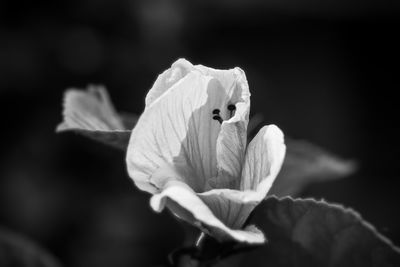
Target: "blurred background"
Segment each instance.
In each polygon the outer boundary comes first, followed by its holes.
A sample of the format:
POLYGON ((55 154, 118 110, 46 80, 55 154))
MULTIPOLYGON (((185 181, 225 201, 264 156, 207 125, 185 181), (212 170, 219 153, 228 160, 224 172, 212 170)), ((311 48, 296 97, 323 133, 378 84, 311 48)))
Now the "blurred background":
POLYGON ((0 112, 2 120, 0 160, 0 225, 29 237, 55 255, 64 266, 143 266, 160 264, 166 261, 165 255, 183 241, 183 226, 166 212, 159 216, 150 210, 147 195, 135 188, 125 170, 124 153, 73 134, 54 134, 55 127, 61 120, 61 103, 64 90, 70 87, 82 88, 91 83, 105 84, 118 110, 140 114, 144 106, 144 97, 159 73, 166 69, 180 56, 195 63, 218 68, 240 67, 245 70, 252 94, 252 113, 262 113, 265 122, 278 124, 288 136, 313 142, 342 157, 359 160, 360 170, 346 179, 311 185, 302 195, 342 203, 355 209, 399 246, 400 242, 400 219, 398 215, 400 127, 398 123, 398 100, 396 92, 399 88, 398 65, 400 43, 398 39, 400 5, 394 1, 359 1, 230 0, 196 1, 172 0, 121 0, 17 1, 1 0, 0 5, 0 112))

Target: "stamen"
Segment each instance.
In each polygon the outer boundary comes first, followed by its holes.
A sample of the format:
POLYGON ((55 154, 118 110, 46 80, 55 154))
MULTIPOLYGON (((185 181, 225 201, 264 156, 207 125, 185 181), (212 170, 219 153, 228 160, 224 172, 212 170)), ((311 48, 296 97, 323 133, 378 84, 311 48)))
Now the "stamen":
POLYGON ((221 112, 220 111, 219 109, 214 109, 212 113, 214 114, 218 114, 217 115, 221 112))
POLYGON ((229 104, 231 105, 227 105, 229 106, 227 107, 230 112, 231 110, 231 112, 235 110, 236 110, 236 106, 232 104, 229 104))
POLYGON ((230 106, 229 104, 227 108, 230 112, 230 117, 233 117, 234 113, 236 109, 236 106, 232 104, 230 104, 230 106))
POLYGON ((221 125, 223 121, 221 117, 217 115, 216 115, 212 117, 214 118, 212 119, 217 120, 221 125))

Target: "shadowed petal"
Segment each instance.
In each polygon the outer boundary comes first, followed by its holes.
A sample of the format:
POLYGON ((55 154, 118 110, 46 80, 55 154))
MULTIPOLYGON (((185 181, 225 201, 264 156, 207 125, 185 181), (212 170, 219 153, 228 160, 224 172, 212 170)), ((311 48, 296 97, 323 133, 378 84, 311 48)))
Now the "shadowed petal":
POLYGON ((245 162, 243 167, 241 184, 240 185, 240 190, 224 189, 214 189, 197 195, 212 209, 215 214, 229 226, 236 228, 240 228, 246 220, 251 212, 265 197, 279 171, 283 161, 285 153, 285 147, 282 132, 274 125, 270 125, 262 128, 250 143, 247 149, 245 162))
POLYGON ((259 196, 260 201, 266 196, 280 170, 284 159, 286 148, 283 134, 277 126, 273 125, 269 125, 262 128, 250 143, 246 152, 246 157, 241 180, 241 191, 251 190, 256 191, 259 196))
POLYGON ((154 195, 151 199, 151 205, 154 210, 160 212, 166 205, 176 216, 198 227, 203 231, 221 241, 235 240, 239 242, 244 242, 252 244, 257 244, 264 243, 265 239, 263 233, 253 226, 251 226, 243 230, 234 230, 229 228, 218 219, 209 208, 196 194, 191 188, 184 183, 177 181, 170 181, 165 186, 161 193, 154 195))
POLYGON ((243 92, 241 91, 236 91, 236 86, 244 87, 244 90, 247 90, 246 94, 249 94, 248 90, 247 81, 245 76, 244 71, 237 67, 233 69, 229 69, 225 70, 212 68, 201 65, 195 65, 194 68, 195 68, 205 75, 211 76, 217 79, 225 89, 229 95, 235 95, 236 100, 242 96, 243 92))
MULTIPOLYGON (((250 95, 246 78, 244 73, 240 68, 222 72, 226 75, 219 79, 227 84, 229 80, 227 72, 232 75, 234 82, 230 86, 228 91, 231 95, 231 102, 226 105, 231 104, 235 106, 234 114, 229 120, 225 120, 222 124, 220 133, 218 137, 217 148, 218 176, 210 180, 210 186, 213 188, 225 188, 238 189, 240 184, 240 178, 242 167, 244 160, 247 141, 247 127, 249 118, 250 106, 250 95)), ((212 71, 219 74, 221 71, 214 70, 212 71)), ((232 113, 233 112, 227 109, 225 110, 232 113)))

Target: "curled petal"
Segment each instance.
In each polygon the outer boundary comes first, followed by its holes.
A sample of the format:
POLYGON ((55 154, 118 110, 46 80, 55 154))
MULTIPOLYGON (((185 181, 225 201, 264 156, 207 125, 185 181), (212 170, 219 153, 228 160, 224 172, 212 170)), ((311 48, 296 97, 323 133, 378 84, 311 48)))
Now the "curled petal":
POLYGON ((221 84, 223 88, 225 88, 227 94, 233 95, 236 101, 242 97, 246 94, 250 95, 248 88, 247 81, 245 76, 244 71, 237 67, 233 69, 229 69, 225 70, 217 69, 212 68, 201 65, 195 65, 194 68, 200 71, 202 74, 216 78, 221 84), (237 86, 241 87, 245 91, 237 91, 237 86))
POLYGON ((178 217, 198 227, 203 231, 221 241, 235 240, 235 241, 253 244, 265 243, 265 239, 263 233, 253 226, 248 227, 243 230, 234 230, 229 228, 217 218, 209 208, 196 194, 189 186, 179 181, 169 181, 159 194, 155 194, 151 199, 151 207, 156 211, 160 212, 166 206, 178 217))
POLYGON ((200 198, 209 206, 218 217, 229 225, 236 228, 240 228, 244 223, 253 209, 263 200, 280 170, 285 154, 285 147, 282 133, 279 128, 274 125, 270 125, 262 128, 250 143, 247 149, 245 163, 243 167, 241 184, 240 185, 240 190, 224 189, 215 189, 199 194, 200 198))
POLYGON ((161 74, 158 77, 150 91, 148 93, 145 100, 146 108, 147 108, 158 98, 169 89, 176 83, 184 77, 191 71, 194 69, 193 65, 188 61, 184 59, 179 59, 172 64, 171 68, 165 71, 161 74))
POLYGON ((244 191, 251 190, 256 192, 260 201, 266 196, 280 170, 284 159, 286 148, 282 131, 276 125, 269 125, 262 128, 250 143, 247 149, 244 167, 242 172, 241 185, 241 190, 244 191))
POLYGON ((203 193, 199 193, 198 196, 202 199, 218 218, 222 221, 228 226, 234 229, 240 229, 244 224, 252 211, 256 206, 259 202, 256 193, 252 191, 242 191, 227 189, 214 189, 203 193))
MULTIPOLYGON (((231 103, 235 103, 235 109, 234 114, 229 120, 225 120, 221 126, 221 130, 217 142, 217 153, 218 175, 209 181, 212 188, 225 188, 238 189, 240 184, 240 178, 242 167, 244 160, 247 142, 247 127, 249 119, 250 105, 250 94, 246 78, 244 72, 237 67, 229 72, 225 71, 222 73, 230 73, 233 77, 234 82, 230 86, 229 92, 231 95, 231 103)), ((228 83, 228 74, 225 75, 219 78, 223 83, 228 83)), ((222 72, 214 70, 217 73, 222 72)))
POLYGON ((73 131, 102 142, 122 149, 126 149, 130 135, 130 130, 126 127, 124 119, 116 112, 112 104, 109 96, 105 88, 101 86, 91 86, 85 91, 73 89, 70 89, 65 92, 64 99, 63 122, 57 126, 56 132, 73 131))

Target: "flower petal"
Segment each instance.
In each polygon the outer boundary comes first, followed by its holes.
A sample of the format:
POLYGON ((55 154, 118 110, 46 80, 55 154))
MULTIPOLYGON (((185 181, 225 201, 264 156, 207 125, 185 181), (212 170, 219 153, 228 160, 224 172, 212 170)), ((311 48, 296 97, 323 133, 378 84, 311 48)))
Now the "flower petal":
POLYGON ((192 70, 194 69, 193 65, 187 60, 181 58, 179 59, 171 65, 171 68, 165 71, 159 75, 153 86, 146 96, 145 103, 147 108, 158 98, 192 70))
POLYGON ((272 185, 281 168, 284 159, 286 148, 282 131, 276 125, 269 125, 262 128, 250 143, 247 149, 244 167, 242 172, 241 185, 241 191, 251 190, 256 191, 260 201, 264 198, 272 185))
POLYGON ((229 227, 236 229, 240 229, 244 224, 252 211, 257 205, 259 203, 258 199, 253 199, 256 197, 256 193, 253 191, 241 191, 229 189, 215 189, 202 193, 197 194, 207 205, 211 209, 215 215, 229 227))
POLYGON ((234 116, 222 123, 221 130, 217 142, 217 153, 218 175, 215 179, 210 181, 211 187, 216 188, 225 188, 238 189, 240 185, 240 178, 242 167, 244 160, 247 142, 247 127, 249 119, 250 107, 250 94, 246 78, 244 72, 238 68, 236 68, 231 72, 234 76, 234 82, 233 86, 234 90, 229 91, 232 95, 232 103, 235 103, 236 110, 234 116))
MULTIPOLYGON (((238 82, 242 83, 242 82, 246 83, 242 85, 241 84, 239 85, 244 87, 248 85, 247 84, 246 78, 244 74, 244 71, 237 67, 233 69, 229 69, 225 70, 221 69, 216 69, 208 67, 201 65, 195 65, 194 68, 200 71, 205 75, 211 76, 217 79, 221 83, 222 87, 228 89, 227 94, 233 95, 236 90, 236 88, 235 88, 238 84, 238 82)), ((238 92, 236 96, 236 97, 240 97, 242 93, 238 92)))
POLYGON ((278 173, 282 164, 285 153, 285 146, 283 140, 283 135, 279 128, 274 125, 270 125, 262 128, 256 136, 250 143, 247 149, 245 162, 242 173, 242 178, 240 186, 240 190, 224 189, 214 189, 197 195, 211 208, 217 216, 229 226, 235 228, 240 228, 245 222, 251 212, 265 197, 267 193, 278 173))
POLYGON ((218 219, 201 199, 196 194, 193 190, 184 183, 177 181, 170 181, 165 186, 161 193, 154 195, 151 199, 151 205, 154 210, 160 212, 166 206, 178 217, 198 227, 203 231, 221 241, 235 240, 239 242, 244 242, 252 244, 257 244, 264 243, 265 239, 263 233, 253 226, 251 226, 243 230, 234 230, 229 228, 218 219))
POLYGON ((128 148, 127 163, 129 175, 141 189, 154 193, 159 187, 151 182, 151 177, 160 168, 168 164, 174 167, 177 171, 196 192, 203 192, 208 178, 217 176, 216 159, 216 144, 221 125, 218 121, 213 119, 213 109, 221 109, 230 99, 218 81, 210 76, 205 76, 195 69, 180 80, 147 107, 137 122, 137 126, 133 129, 128 148), (141 188, 142 183, 154 188, 152 190, 141 188))
POLYGON ((108 94, 105 88, 101 86, 89 86, 87 91, 78 90, 74 89, 70 89, 65 92, 64 99, 63 122, 57 126, 56 132, 73 131, 82 134, 91 138, 122 149, 126 149, 129 140, 130 132, 126 127, 122 118, 115 110, 112 104, 108 94))
POLYGON ((250 106, 250 94, 248 85, 244 71, 237 67, 233 69, 225 70, 214 69, 200 65, 193 66, 206 75, 210 75, 219 80, 222 86, 230 97, 231 101, 227 103, 225 108, 221 110, 221 116, 227 119, 222 123, 220 132, 217 143, 217 156, 218 176, 210 178, 210 188, 227 188, 238 189, 240 184, 240 176, 245 154, 245 150, 247 142, 247 126, 249 118, 250 106), (234 113, 226 107, 232 103, 236 109, 234 113))

